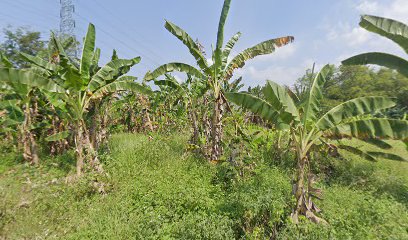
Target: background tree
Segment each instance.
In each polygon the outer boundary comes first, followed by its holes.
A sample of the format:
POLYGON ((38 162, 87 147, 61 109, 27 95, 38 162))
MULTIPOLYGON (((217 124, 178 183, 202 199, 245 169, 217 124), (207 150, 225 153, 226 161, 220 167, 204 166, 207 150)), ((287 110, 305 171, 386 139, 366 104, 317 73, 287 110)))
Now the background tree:
MULTIPOLYGON (((401 22, 391 19, 368 15, 362 15, 360 22, 360 26, 369 31, 380 35, 392 41, 400 46, 405 53, 408 53, 408 26, 401 22)), ((395 70, 403 76, 408 78, 408 61, 398 56, 386 53, 378 52, 371 52, 357 55, 347 59, 342 62, 343 65, 363 65, 372 64, 377 65, 395 70)), ((406 98, 408 89, 405 85, 407 81, 405 80, 404 86, 401 90, 401 84, 395 84, 396 80, 393 79, 401 79, 401 77, 385 70, 380 70, 381 80, 391 79, 395 80, 385 85, 384 82, 377 82, 381 85, 373 85, 374 87, 380 88, 379 91, 386 91, 387 87, 395 90, 391 92, 398 92, 393 96, 398 96, 401 98, 400 103, 404 107, 408 107, 406 98)))
MULTIPOLYGON (((408 112, 408 78, 394 70, 385 68, 375 68, 364 66, 354 65, 356 66, 341 65, 337 67, 333 65, 329 73, 325 84, 322 90, 324 94, 324 100, 322 104, 322 109, 327 110, 343 102, 357 97, 372 96, 381 96, 396 97, 397 104, 394 108, 387 110, 385 114, 394 118, 402 118, 408 112)), ((304 75, 297 80, 294 87, 293 87, 298 96, 302 95, 299 89, 303 89, 303 93, 307 93, 307 88, 310 84, 310 79, 314 78, 315 74, 311 75, 311 70, 309 69, 304 75)))
POLYGON ((29 64, 20 57, 19 54, 20 52, 24 52, 31 55, 37 55, 41 53, 46 51, 46 41, 41 39, 41 33, 36 31, 31 31, 29 28, 21 27, 15 29, 8 27, 3 30, 5 41, 0 44, 0 50, 17 68, 24 68, 29 67, 29 64))

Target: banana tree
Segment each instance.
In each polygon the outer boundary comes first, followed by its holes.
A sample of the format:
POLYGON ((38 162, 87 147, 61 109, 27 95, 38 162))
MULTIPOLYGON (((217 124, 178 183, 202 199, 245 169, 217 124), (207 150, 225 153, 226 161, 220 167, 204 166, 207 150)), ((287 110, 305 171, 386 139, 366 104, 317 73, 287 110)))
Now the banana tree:
POLYGON ((56 88, 53 86, 48 84, 48 80, 38 75, 31 69, 0 68, 0 80, 3 84, 3 90, 8 92, 6 99, 2 101, 2 105, 5 105, 9 115, 11 115, 10 121, 6 122, 20 128, 21 143, 23 147, 23 158, 33 164, 38 164, 39 162, 38 149, 34 132, 34 128, 35 118, 38 113, 38 109, 36 106, 35 95, 39 93, 35 89, 40 89, 52 92, 62 91, 62 88, 56 88), (18 119, 18 113, 23 113, 22 118, 20 118, 21 122, 18 119))
POLYGON ((349 145, 339 140, 343 138, 353 138, 362 139, 381 147, 388 145, 381 139, 397 139, 408 140, 408 121, 374 117, 374 113, 395 106, 394 99, 380 96, 356 98, 345 102, 331 109, 320 117, 320 108, 323 98, 322 89, 326 81, 326 76, 330 70, 330 66, 326 65, 315 77, 305 99, 300 102, 295 94, 289 93, 288 89, 269 80, 263 90, 265 100, 246 93, 227 93, 226 95, 229 100, 257 114, 274 125, 277 130, 289 132, 291 145, 296 153, 296 159, 297 163, 293 193, 296 199, 296 204, 293 209, 292 218, 297 223, 299 215, 303 215, 314 222, 325 222, 315 214, 320 211, 313 201, 314 197, 320 198, 321 190, 313 187, 314 177, 310 172, 310 162, 314 160, 311 153, 315 152, 322 148, 332 152, 338 149, 342 149, 358 155, 370 160, 375 161, 377 157, 382 157, 397 160, 403 160, 402 157, 380 151, 366 152, 354 146, 349 145))
POLYGON ((212 56, 212 62, 208 62, 200 45, 196 42, 182 29, 176 25, 168 21, 165 22, 165 28, 182 42, 188 49, 195 59, 199 69, 188 64, 175 62, 165 64, 150 72, 145 75, 145 80, 150 81, 166 73, 176 71, 186 73, 205 81, 212 97, 212 103, 211 140, 211 153, 210 160, 218 160, 222 153, 221 141, 223 130, 222 120, 224 112, 224 105, 226 102, 223 89, 224 83, 230 80, 235 70, 244 66, 247 61, 261 55, 269 54, 275 51, 276 48, 283 46, 293 41, 293 37, 289 36, 268 40, 260 43, 250 48, 246 49, 234 57, 230 59, 230 54, 233 48, 241 36, 240 32, 236 33, 224 46, 224 28, 228 13, 230 8, 231 0, 225 0, 223 6, 219 22, 216 43, 212 56))
POLYGON ((200 80, 188 74, 186 82, 179 83, 173 76, 169 74, 165 74, 165 79, 161 80, 154 80, 155 85, 160 87, 160 92, 166 96, 163 100, 164 103, 171 104, 171 106, 177 106, 179 111, 180 109, 187 114, 191 124, 191 128, 193 133, 190 142, 192 144, 197 146, 199 138, 200 133, 198 121, 202 112, 200 106, 199 99, 201 99, 207 89, 207 85, 200 80))
MULTIPOLYGON (((369 31, 380 35, 394 42, 400 46, 405 53, 408 53, 408 26, 401 22, 391 19, 368 15, 362 15, 360 22, 360 26, 365 29, 369 31)), ((371 52, 357 55, 347 59, 342 62, 343 65, 361 65, 372 64, 380 66, 389 68, 395 70, 406 77, 408 77, 408 60, 402 58, 391 54, 379 52, 371 52)))
MULTIPOLYGON (((52 62, 47 62, 40 58, 22 53, 22 57, 33 65, 37 67, 48 79, 49 84, 64 90, 54 93, 47 91, 43 91, 52 105, 56 108, 61 109, 65 116, 73 125, 72 133, 74 136, 77 160, 77 175, 80 176, 83 172, 85 161, 88 161, 89 166, 96 171, 102 171, 101 166, 97 157, 97 153, 91 143, 89 133, 89 124, 87 124, 86 114, 93 103, 97 102, 104 97, 114 92, 131 90, 142 92, 148 94, 150 90, 135 82, 136 78, 131 76, 123 76, 129 71, 131 67, 140 62, 140 57, 129 59, 119 59, 115 56, 111 61, 101 68, 98 65, 100 54, 100 49, 95 48, 95 25, 89 24, 88 30, 83 45, 82 55, 78 62, 69 58, 63 46, 57 37, 53 33, 51 39, 57 51, 52 58, 56 59, 52 62)), ((59 134, 63 138, 67 134, 59 134)))
POLYGON ((19 129, 19 136, 23 151, 23 158, 32 164, 39 164, 38 148, 34 131, 35 127, 35 119, 38 114, 38 105, 36 99, 36 95, 38 95, 38 89, 42 89, 51 92, 55 92, 62 91, 62 88, 57 88, 48 84, 48 80, 37 74, 36 68, 24 69, 16 69, 10 61, 4 56, 0 54, 0 87, 2 94, 2 100, 0 104, 0 108, 5 109, 9 118, 2 122, 3 127, 14 128, 19 129))

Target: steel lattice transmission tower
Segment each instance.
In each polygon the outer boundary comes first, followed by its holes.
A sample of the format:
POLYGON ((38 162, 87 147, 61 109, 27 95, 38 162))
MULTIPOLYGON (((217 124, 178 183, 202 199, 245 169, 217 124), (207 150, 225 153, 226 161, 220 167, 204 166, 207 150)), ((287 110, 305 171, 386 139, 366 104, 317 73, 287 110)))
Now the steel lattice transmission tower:
MULTIPOLYGON (((60 12, 60 35, 63 37, 73 37, 75 40, 75 21, 73 16, 75 11, 75 7, 72 0, 60 0, 61 7, 60 12)), ((71 54, 74 55, 70 57, 77 57, 77 53, 78 53, 77 49, 71 54)))

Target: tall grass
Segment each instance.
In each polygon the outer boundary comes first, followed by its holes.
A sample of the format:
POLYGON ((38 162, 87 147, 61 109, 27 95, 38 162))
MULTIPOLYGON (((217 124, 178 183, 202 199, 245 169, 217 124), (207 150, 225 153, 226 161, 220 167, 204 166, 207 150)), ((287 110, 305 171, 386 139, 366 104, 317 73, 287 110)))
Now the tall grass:
MULTIPOLYGON (((291 193, 291 175, 286 166, 276 162, 284 159, 271 161, 271 149, 261 150, 253 155, 256 166, 250 176, 243 179, 236 178, 226 187, 225 182, 229 177, 223 165, 214 166, 186 151, 187 135, 177 134, 168 136, 154 135, 152 140, 142 135, 119 134, 112 137, 109 144, 110 152, 103 155, 102 160, 109 176, 102 180, 107 183, 108 194, 98 194, 85 180, 67 185, 63 178, 70 172, 75 173, 71 153, 58 158, 44 160, 45 165, 36 168, 10 160, 1 163, 0 188, 0 238, 13 239, 57 238, 62 239, 262 239, 274 237, 281 239, 408 239, 408 208, 406 199, 407 175, 407 163, 384 161, 373 163, 351 157, 343 160, 331 160, 331 173, 319 183, 324 190, 324 200, 319 202, 323 217, 329 222, 328 226, 314 225, 305 221, 300 225, 291 224, 289 216, 292 198, 291 193)), ((406 150, 395 143, 400 152, 406 150)))

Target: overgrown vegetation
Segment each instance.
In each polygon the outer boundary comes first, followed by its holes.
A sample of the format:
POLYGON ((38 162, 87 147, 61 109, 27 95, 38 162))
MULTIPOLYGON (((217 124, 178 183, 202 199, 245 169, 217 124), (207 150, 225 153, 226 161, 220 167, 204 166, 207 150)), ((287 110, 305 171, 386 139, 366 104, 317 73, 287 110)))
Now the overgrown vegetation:
MULTIPOLYGON (((152 238, 199 239, 235 239, 245 238, 260 239, 274 236, 279 239, 292 239, 301 236, 305 239, 327 238, 342 239, 348 238, 365 239, 405 239, 408 225, 407 210, 407 194, 408 180, 406 174, 407 166, 391 161, 370 162, 357 158, 331 160, 331 176, 319 184, 324 190, 324 200, 320 202, 323 217, 330 223, 325 226, 311 224, 303 220, 296 226, 290 221, 291 205, 294 201, 291 195, 291 171, 271 159, 271 148, 262 148, 252 160, 256 162, 256 166, 249 177, 239 179, 235 174, 225 175, 225 165, 212 165, 190 153, 185 153, 187 135, 175 134, 165 137, 161 134, 153 134, 153 141, 143 134, 121 134, 110 137, 110 153, 101 157, 111 184, 105 195, 98 194, 86 181, 66 185, 64 176, 75 171, 73 151, 60 157, 44 159, 41 167, 33 168, 23 162, 17 163, 10 154, 2 153, 2 158, 11 159, 3 162, 0 183, 2 198, 0 209, 2 216, 0 224, 2 236, 10 239, 31 238, 95 239, 152 238), (227 188, 225 184, 226 177, 231 181, 227 188)), ((397 144, 396 149, 402 154, 407 153, 403 145, 397 144)))
MULTIPOLYGON (((179 27, 166 20, 165 27, 187 47, 197 62, 198 68, 184 63, 167 63, 146 74, 142 84, 134 77, 125 75, 142 59, 120 59, 114 49, 110 62, 99 67, 100 50, 95 45, 95 27, 90 23, 84 42, 81 56, 77 59, 70 53, 77 43, 74 38, 52 35, 49 42, 41 41, 39 33, 19 29, 15 32, 6 29, 6 41, 0 45, 0 180, 0 239, 126 239, 130 238, 143 239, 408 239, 408 117, 408 63, 402 58, 384 53, 367 53, 345 60, 341 66, 326 65, 319 71, 309 70, 292 86, 281 86, 271 81, 242 93, 242 78, 231 81, 234 71, 256 56, 267 54, 295 40, 290 36, 264 41, 230 58, 231 51, 242 33, 237 33, 224 45, 224 27, 232 0, 225 0, 219 23, 215 48, 212 52, 212 60, 208 60, 203 47, 179 27), (186 79, 179 83, 172 74, 176 71, 186 73, 186 79), (354 65, 376 64, 386 68, 374 68, 354 65)), ((400 22, 373 16, 363 16, 360 25, 370 31, 385 36, 407 50, 408 43, 407 26, 400 22)))

